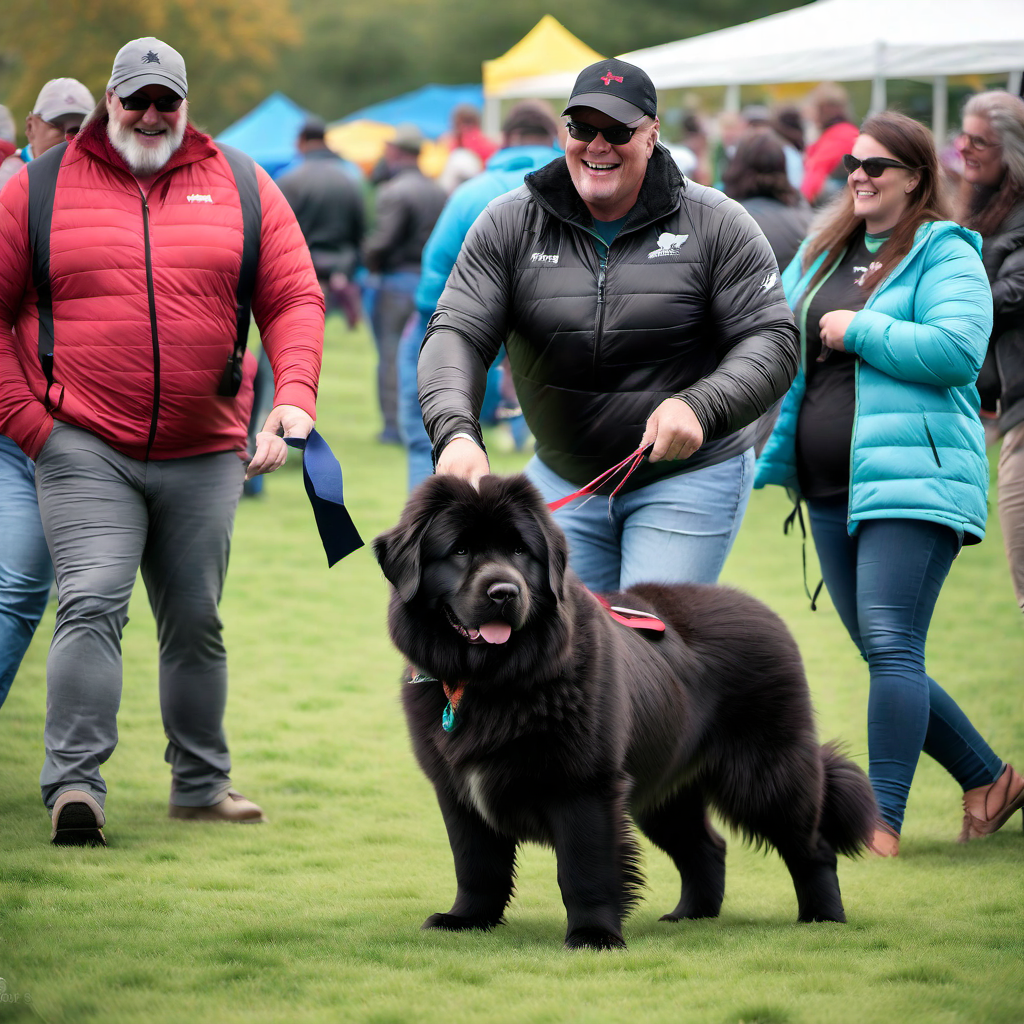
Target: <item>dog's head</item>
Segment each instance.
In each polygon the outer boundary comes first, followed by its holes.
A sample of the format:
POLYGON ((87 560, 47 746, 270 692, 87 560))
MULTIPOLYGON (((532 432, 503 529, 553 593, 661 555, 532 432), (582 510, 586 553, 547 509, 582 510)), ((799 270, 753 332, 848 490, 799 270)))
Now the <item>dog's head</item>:
POLYGON ((435 476, 422 483, 411 496, 396 527, 375 538, 374 551, 385 575, 394 587, 391 622, 394 640, 414 661, 417 657, 396 634, 395 601, 401 603, 403 620, 415 619, 416 629, 438 632, 457 645, 515 646, 515 636, 537 616, 550 612, 564 594, 567 553, 565 537, 554 523, 540 495, 524 476, 482 478, 478 490, 467 482, 450 476, 435 476))

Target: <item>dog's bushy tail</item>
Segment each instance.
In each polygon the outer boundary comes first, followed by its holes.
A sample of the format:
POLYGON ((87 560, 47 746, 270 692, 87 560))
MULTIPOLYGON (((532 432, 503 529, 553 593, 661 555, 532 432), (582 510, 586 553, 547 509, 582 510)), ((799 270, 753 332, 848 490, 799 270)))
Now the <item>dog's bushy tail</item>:
POLYGON ((864 771, 846 757, 840 744, 835 741, 822 745, 820 750, 825 782, 825 789, 820 828, 821 833, 837 853, 853 856, 858 854, 872 837, 878 815, 878 810, 872 787, 864 771))

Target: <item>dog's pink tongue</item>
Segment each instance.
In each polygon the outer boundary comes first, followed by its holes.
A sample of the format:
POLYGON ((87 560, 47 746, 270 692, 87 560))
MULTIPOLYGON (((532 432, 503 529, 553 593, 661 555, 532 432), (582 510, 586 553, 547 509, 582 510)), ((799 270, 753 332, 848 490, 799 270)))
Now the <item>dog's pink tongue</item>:
POLYGON ((496 620, 491 622, 481 625, 479 632, 482 637, 490 644, 503 644, 509 639, 511 632, 511 628, 510 624, 502 620, 496 620))

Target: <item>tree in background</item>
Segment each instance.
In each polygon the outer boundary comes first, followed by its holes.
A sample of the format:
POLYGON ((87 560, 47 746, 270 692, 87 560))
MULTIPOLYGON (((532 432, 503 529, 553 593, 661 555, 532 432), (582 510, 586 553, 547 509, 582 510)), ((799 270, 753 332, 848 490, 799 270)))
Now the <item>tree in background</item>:
POLYGON ((296 0, 296 9, 304 27, 305 43, 283 55, 281 74, 274 84, 298 103, 332 121, 367 105, 431 83, 450 84, 480 82, 482 60, 498 57, 521 39, 546 14, 552 14, 570 31, 601 54, 612 55, 681 39, 800 6, 800 0, 689 0, 686 4, 649 0, 529 0, 415 0, 296 0))
POLYGON ((282 52, 301 43, 301 24, 288 0, 163 0, 148 3, 132 0, 5 0, 0 48, 0 97, 21 124, 44 82, 53 77, 74 77, 87 85, 96 97, 103 95, 115 53, 129 39, 151 35, 161 38, 180 51, 187 63, 191 120, 220 130, 266 96, 268 79, 279 71, 282 52))
POLYGON ((78 78, 99 97, 105 86, 114 54, 129 39, 151 34, 163 38, 185 56, 189 74, 191 118, 215 135, 276 89, 330 122, 371 103, 393 97, 429 83, 452 84, 480 82, 482 60, 501 56, 549 12, 592 48, 609 56, 680 39, 801 6, 799 0, 689 0, 686 4, 653 0, 513 0, 311 0, 4 0, 0 55, 0 97, 20 123, 47 78, 66 76, 78 78))

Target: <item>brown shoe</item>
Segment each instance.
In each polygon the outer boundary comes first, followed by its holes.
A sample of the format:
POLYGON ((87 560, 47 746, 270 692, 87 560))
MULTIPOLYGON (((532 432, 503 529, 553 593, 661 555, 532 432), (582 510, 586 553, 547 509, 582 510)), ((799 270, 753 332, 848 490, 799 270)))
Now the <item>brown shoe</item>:
POLYGON ((214 822, 241 823, 261 823, 267 820, 260 807, 231 788, 218 803, 203 807, 194 807, 169 804, 169 817, 173 819, 214 822))
POLYGON ((877 819, 872 839, 868 843, 868 850, 877 857, 896 857, 899 853, 900 834, 888 823, 881 819, 877 819))
POLYGON ((52 809, 51 816, 53 828, 51 836, 51 844, 61 846, 107 846, 102 830, 105 820, 103 809, 95 799, 87 792, 75 790, 67 790, 59 795, 52 809))
POLYGON ((957 841, 962 843, 994 833, 1019 809, 1024 805, 1024 779, 1007 763, 1003 772, 997 780, 989 785, 966 790, 963 796, 964 816, 962 829, 957 841))

